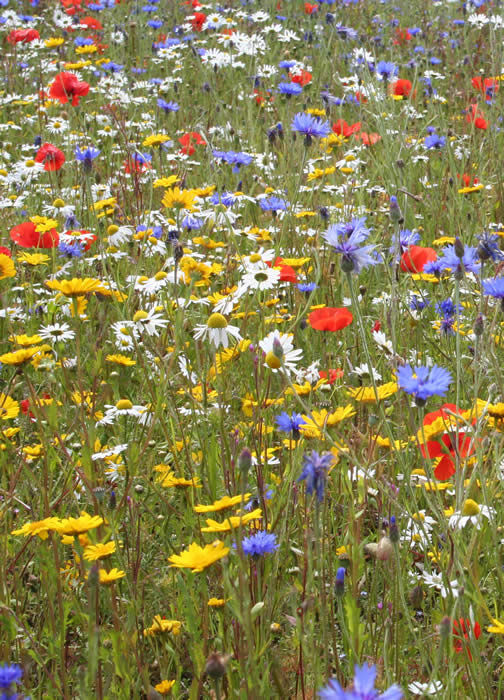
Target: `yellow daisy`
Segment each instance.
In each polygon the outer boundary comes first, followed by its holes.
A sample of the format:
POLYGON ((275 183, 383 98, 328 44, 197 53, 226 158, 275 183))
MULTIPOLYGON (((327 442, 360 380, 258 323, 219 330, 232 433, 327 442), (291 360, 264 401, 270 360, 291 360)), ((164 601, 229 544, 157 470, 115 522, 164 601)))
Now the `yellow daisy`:
POLYGON ((173 555, 167 559, 173 568, 186 568, 190 569, 194 572, 201 572, 206 568, 217 561, 227 556, 230 550, 223 542, 217 540, 213 543, 201 548, 197 543, 192 543, 187 550, 178 555, 173 555))

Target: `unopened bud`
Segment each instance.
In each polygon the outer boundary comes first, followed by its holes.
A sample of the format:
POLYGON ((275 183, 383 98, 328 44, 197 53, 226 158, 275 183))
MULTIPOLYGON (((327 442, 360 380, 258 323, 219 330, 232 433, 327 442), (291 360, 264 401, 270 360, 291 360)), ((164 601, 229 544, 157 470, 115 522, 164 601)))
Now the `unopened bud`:
POLYGON ((391 542, 396 544, 399 540, 399 530, 397 525, 395 516, 391 516, 390 520, 389 537, 391 542))
POLYGON ((376 558, 381 561, 388 561, 393 556, 394 552, 394 548, 392 543, 389 537, 383 536, 379 542, 377 546, 376 553, 376 558))
POLYGON ((205 673, 214 679, 220 679, 225 675, 226 671, 226 667, 230 657, 229 655, 224 655, 218 652, 212 652, 209 656, 206 663, 205 669, 205 673))
POLYGON ((483 334, 484 328, 484 321, 483 317, 480 313, 476 319, 473 326, 473 331, 476 336, 479 337, 483 334))
POLYGON ((462 259, 464 255, 465 249, 464 245, 458 236, 455 239, 454 246, 454 250, 455 254, 460 260, 462 259))
POLYGON ((248 448, 244 448, 240 454, 238 458, 238 464, 240 472, 244 475, 247 475, 252 465, 252 454, 248 448))
POLYGON ((439 625, 439 629, 440 635, 442 639, 446 639, 449 635, 450 634, 452 625, 451 626, 451 621, 450 617, 446 616, 444 616, 441 621, 439 625))
POLYGON ((94 588, 98 585, 99 581, 99 566, 95 563, 91 568, 88 575, 87 580, 90 587, 90 588, 94 588))
POLYGON ((416 609, 420 608, 422 604, 424 595, 422 587, 420 585, 416 585, 409 593, 408 598, 411 605, 416 609))
POLYGON ((116 507, 116 495, 114 490, 112 490, 110 494, 108 507, 109 507, 110 510, 114 510, 116 507))

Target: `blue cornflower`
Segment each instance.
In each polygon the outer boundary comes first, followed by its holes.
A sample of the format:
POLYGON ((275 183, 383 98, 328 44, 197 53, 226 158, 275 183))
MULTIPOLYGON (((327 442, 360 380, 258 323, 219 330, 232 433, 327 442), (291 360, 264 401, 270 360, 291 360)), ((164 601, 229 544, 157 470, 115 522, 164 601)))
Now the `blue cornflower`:
POLYGON ((441 260, 444 270, 449 269, 456 275, 463 274, 465 270, 478 274, 480 270, 481 264, 478 259, 477 250, 475 247, 465 246, 462 259, 458 257, 455 250, 455 246, 450 245, 441 250, 442 255, 441 260))
POLYGON ((420 311, 429 306, 430 302, 427 297, 425 297, 420 294, 413 294, 410 300, 409 304, 409 308, 413 310, 420 311))
POLYGON ((203 227, 205 221, 201 218, 190 215, 186 215, 182 221, 182 227, 187 229, 189 231, 194 230, 198 230, 203 227))
POLYGON ((346 26, 339 22, 335 24, 335 30, 340 38, 344 39, 353 40, 357 39, 359 35, 357 31, 351 27, 346 26))
POLYGON ((504 299, 504 277, 500 277, 498 278, 494 278, 483 280, 483 288, 484 294, 500 299, 504 299))
POLYGON ((496 235, 488 232, 484 232, 478 237, 479 243, 477 249, 477 253, 480 260, 486 260, 490 259, 494 261, 500 261, 504 259, 504 255, 498 246, 499 237, 496 235))
POLYGON ((215 205, 222 204, 227 207, 233 206, 237 202, 237 197, 231 192, 224 192, 221 194, 214 192, 210 199, 210 202, 215 205))
POLYGON ((435 395, 445 396, 452 381, 452 376, 449 371, 436 365, 430 368, 422 366, 412 368, 409 364, 402 367, 398 367, 397 374, 399 386, 407 393, 413 395, 418 406, 423 406, 428 398, 435 395))
POLYGON ((426 263, 423 268, 423 274, 430 274, 440 278, 442 272, 444 271, 444 266, 441 258, 438 257, 436 260, 426 263))
POLYGON ((376 71, 377 77, 381 80, 390 81, 390 79, 398 75, 399 70, 397 65, 391 62, 384 61, 379 61, 376 67, 376 71))
POLYGON ((452 316, 444 316, 441 320, 439 329, 441 335, 445 337, 455 335, 455 330, 454 326, 455 322, 455 318, 452 316))
POLYGON ((83 249, 78 241, 72 243, 68 243, 60 242, 58 248, 61 257, 78 258, 82 257, 83 249))
POLYGON ((158 98, 157 103, 158 107, 159 107, 166 113, 171 112, 175 112, 179 110, 179 106, 176 102, 172 101, 168 102, 161 98, 158 98))
POLYGON ((103 70, 109 71, 113 73, 119 72, 124 69, 124 65, 118 64, 112 61, 107 61, 109 62, 102 63, 101 66, 103 70))
POLYGON ((446 143, 446 140, 444 136, 440 136, 436 133, 432 133, 424 139, 424 145, 426 149, 435 149, 435 148, 439 149, 444 147, 446 143))
POLYGON ((325 687, 320 690, 318 694, 321 700, 401 700, 403 693, 400 687, 396 683, 383 693, 379 693, 374 687, 377 671, 375 666, 364 665, 360 667, 356 664, 354 671, 353 690, 350 691, 344 690, 336 679, 331 679, 325 687))
POLYGON ((93 147, 88 147, 82 151, 78 146, 75 149, 74 153, 77 160, 82 163, 83 167, 87 170, 91 170, 92 166, 92 162, 101 152, 100 150, 93 147))
POLYGON ((291 123, 291 130, 303 134, 305 137, 305 145, 309 147, 314 137, 318 138, 327 137, 331 131, 330 123, 326 120, 321 120, 303 112, 299 112, 294 117, 291 123))
POLYGON ((288 207, 288 203, 284 200, 274 196, 270 196, 260 200, 260 206, 262 210, 267 211, 285 211, 288 207))
POLYGON ((278 89, 279 93, 287 95, 288 97, 298 95, 302 93, 302 86, 297 83, 287 83, 283 82, 278 84, 278 89))
POLYGON ((89 38, 81 37, 76 37, 78 38, 74 39, 74 44, 79 47, 85 46, 87 45, 91 45, 94 43, 93 39, 89 38))
MULTIPOLYGON (((435 308, 437 313, 444 316, 451 316, 455 315, 457 311, 457 307, 451 299, 446 299, 436 304, 435 308)), ((458 308, 458 313, 462 313, 463 308, 459 303, 458 308)))
POLYGON ((163 22, 164 21, 152 19, 154 20, 149 20, 147 23, 147 25, 154 29, 159 29, 163 24, 163 22))
POLYGON ((284 69, 289 70, 296 65, 296 61, 290 60, 283 60, 278 63, 280 68, 284 69))
POLYGON ((226 151, 213 150, 213 156, 217 159, 223 160, 229 164, 233 165, 233 172, 239 172, 240 166, 247 166, 253 162, 253 157, 245 152, 226 151))
POLYGON ((12 684, 19 683, 23 675, 23 671, 21 667, 17 664, 10 665, 6 664, 0 664, 0 689, 11 689, 12 684))
POLYGON ((403 253, 412 245, 416 245, 419 240, 420 240, 420 236, 418 232, 409 230, 408 228, 403 230, 399 231, 398 237, 394 234, 392 238, 392 244, 389 249, 389 252, 392 254, 396 252, 397 246, 397 241, 399 244, 399 256, 403 253), (399 238, 399 241, 396 239, 399 238))
POLYGON ((323 500, 326 480, 327 476, 327 471, 333 462, 334 458, 332 454, 328 453, 321 455, 314 450, 310 456, 304 455, 304 463, 303 470, 297 481, 306 480, 306 492, 309 496, 315 491, 317 498, 320 502, 323 500))
POLYGON ((301 415, 294 412, 291 417, 285 412, 283 412, 274 418, 280 431, 288 433, 292 433, 293 440, 298 440, 300 437, 300 426, 305 425, 306 423, 301 415))
POLYGON ((352 235, 358 231, 361 243, 369 236, 370 231, 365 225, 366 221, 366 217, 362 217, 360 218, 354 218, 349 222, 339 223, 331 225, 324 236, 329 243, 333 245, 332 241, 328 239, 330 236, 333 241, 340 237, 346 237, 347 239, 352 235))
POLYGON ((371 265, 377 264, 380 260, 375 256, 370 255, 375 251, 376 245, 371 245, 361 246, 360 244, 367 238, 369 231, 364 227, 357 226, 347 239, 338 234, 336 230, 337 226, 332 226, 324 233, 324 238, 334 249, 338 253, 342 255, 341 267, 344 272, 354 272, 358 274, 363 269, 371 265))
POLYGON ((279 545, 276 540, 276 535, 265 531, 257 531, 257 532, 243 539, 241 543, 244 554, 251 556, 262 556, 273 552, 278 549, 279 545))
POLYGON ((302 292, 308 294, 312 292, 317 288, 317 284, 315 282, 312 282, 308 283, 301 283, 297 284, 297 288, 302 292))

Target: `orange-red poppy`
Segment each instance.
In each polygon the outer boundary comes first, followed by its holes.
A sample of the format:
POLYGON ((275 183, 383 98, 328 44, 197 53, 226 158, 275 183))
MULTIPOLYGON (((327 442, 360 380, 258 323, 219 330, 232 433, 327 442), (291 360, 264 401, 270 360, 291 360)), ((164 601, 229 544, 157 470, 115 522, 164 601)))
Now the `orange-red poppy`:
POLYGON ((424 267, 428 262, 432 262, 437 259, 437 254, 434 248, 411 245, 407 249, 403 254, 400 261, 401 270, 407 272, 418 273, 422 272, 424 267))
POLYGON ((312 328, 324 331, 332 331, 332 332, 340 330, 352 323, 353 319, 352 313, 346 308, 325 307, 323 308, 314 310, 308 315, 308 320, 312 328))

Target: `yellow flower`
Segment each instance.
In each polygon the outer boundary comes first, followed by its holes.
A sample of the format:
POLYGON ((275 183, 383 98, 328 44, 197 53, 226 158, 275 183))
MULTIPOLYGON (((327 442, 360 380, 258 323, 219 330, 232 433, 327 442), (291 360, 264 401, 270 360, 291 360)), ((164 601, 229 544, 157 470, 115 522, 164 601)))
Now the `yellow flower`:
POLYGON ((42 338, 38 335, 28 336, 24 334, 22 335, 12 336, 8 337, 10 342, 14 342, 18 345, 25 346, 35 345, 42 342, 42 338))
POLYGON ((29 522, 24 524, 22 528, 12 531, 11 534, 16 535, 32 536, 37 535, 44 540, 48 538, 48 531, 57 529, 55 528, 59 523, 59 519, 54 517, 49 517, 39 521, 29 522))
POLYGON ((89 54, 97 52, 98 48, 96 45, 92 44, 91 45, 87 45, 81 46, 75 48, 75 52, 78 54, 89 54))
POLYGON ((92 206, 93 210, 96 211, 100 211, 107 208, 112 207, 116 204, 117 200, 115 197, 111 197, 106 199, 97 201, 92 206))
POLYGON ((119 365, 126 366, 132 366, 136 364, 136 361, 124 355, 119 354, 106 355, 106 361, 112 362, 119 365))
POLYGON ((176 636, 181 632, 181 622, 177 620, 168 620, 163 618, 159 615, 155 615, 151 627, 144 629, 143 633, 145 637, 166 632, 169 632, 176 636))
POLYGON ((174 680, 168 681, 170 680, 162 680, 161 682, 154 686, 154 688, 159 694, 163 696, 169 694, 174 685, 176 681, 174 680))
POLYGON ((24 253, 18 254, 17 259, 18 263, 25 263, 34 266, 40 265, 45 263, 50 260, 49 256, 45 254, 37 253, 28 253, 24 253))
POLYGON ((311 416, 302 415, 305 424, 300 426, 300 431, 304 437, 322 437, 323 429, 335 425, 344 419, 355 415, 356 411, 352 405, 349 404, 344 407, 338 407, 332 414, 324 409, 320 411, 313 411, 311 416))
POLYGON ((214 597, 213 596, 210 600, 209 598, 207 605, 211 607, 223 607, 227 601, 225 600, 227 599, 218 599, 214 597))
POLYGON ((98 527, 103 524, 104 520, 99 515, 92 516, 85 512, 82 512, 79 518, 73 518, 63 519, 58 522, 57 527, 53 528, 60 534, 75 535, 81 534, 98 527))
POLYGON ((181 179, 174 175, 170 175, 169 177, 159 178, 154 181, 153 186, 154 188, 159 187, 169 188, 181 179))
POLYGON ((375 403, 394 394, 398 391, 398 387, 397 383, 392 381, 382 385, 377 386, 375 391, 374 387, 360 387, 347 390, 347 393, 355 400, 362 403, 375 403))
POLYGON ((458 189, 458 193, 461 194, 467 194, 476 192, 481 190, 485 186, 481 183, 478 184, 473 186, 469 186, 458 189))
POLYGON ((261 518, 262 514, 262 510, 258 508, 243 516, 232 516, 226 519, 224 522, 220 523, 212 519, 206 519, 207 527, 201 528, 201 532, 208 532, 212 533, 217 532, 228 532, 234 529, 247 524, 252 521, 261 518))
POLYGON ((230 550, 222 541, 217 541, 202 548, 197 543, 192 543, 187 550, 178 555, 173 555, 167 559, 173 568, 186 568, 190 569, 194 572, 201 572, 206 568, 217 561, 227 556, 230 550))
POLYGON ((52 349, 49 345, 45 344, 45 345, 20 349, 13 352, 0 355, 0 363, 10 365, 19 366, 33 359, 34 356, 42 352, 46 352, 52 349))
POLYGON ((0 393, 0 419, 5 420, 11 419, 16 417, 19 413, 20 408, 18 402, 14 400, 10 397, 0 393))
POLYGON ((44 41, 45 48, 51 48, 60 46, 64 43, 64 39, 62 38, 49 38, 44 41))
POLYGON ((49 280, 44 283, 49 289, 61 292, 64 296, 72 297, 83 296, 87 294, 91 294, 101 289, 102 281, 92 278, 87 278, 83 279, 79 278, 74 278, 70 280, 49 280))
POLYGON ((319 179, 327 175, 333 174, 336 170, 335 166, 329 167, 322 170, 317 168, 312 172, 308 173, 307 180, 309 182, 314 180, 319 179))
POLYGON ((30 217, 30 221, 35 224, 35 231, 39 233, 47 232, 58 227, 58 221, 56 220, 41 216, 34 216, 30 217))
POLYGON ((16 271, 14 264, 11 258, 4 254, 0 254, 0 280, 8 278, 15 277, 16 271))
POLYGON ((163 205, 168 208, 174 208, 178 209, 183 208, 189 211, 194 210, 194 202, 195 196, 193 191, 189 190, 181 190, 177 187, 166 190, 162 200, 163 205))
POLYGON ((497 619, 492 618, 492 622, 493 624, 487 627, 487 631, 491 633, 498 634, 504 634, 504 622, 502 622, 497 619))
POLYGON ((141 146, 147 147, 152 146, 159 146, 168 141, 170 141, 170 137, 165 134, 155 134, 145 138, 141 146))
POLYGON ((199 504, 194 507, 194 511, 198 513, 214 512, 219 511, 235 506, 235 505, 243 503, 243 501, 249 499, 251 495, 250 493, 246 493, 246 494, 233 497, 226 496, 216 501, 210 505, 203 505, 199 504))
POLYGON ((83 557, 86 561, 95 561, 103 558, 112 554, 116 551, 116 545, 114 541, 111 541, 107 543, 99 543, 95 545, 90 545, 85 547, 83 557))
POLYGON ((188 487, 201 488, 200 480, 197 476, 191 479, 186 479, 182 477, 176 477, 174 473, 170 468, 166 468, 166 465, 158 465, 153 469, 162 473, 162 475, 159 480, 160 485, 165 488, 180 487, 188 487))
POLYGON ((110 584, 115 581, 126 576, 125 572, 116 568, 114 568, 109 571, 102 569, 99 570, 99 583, 106 585, 110 584))

